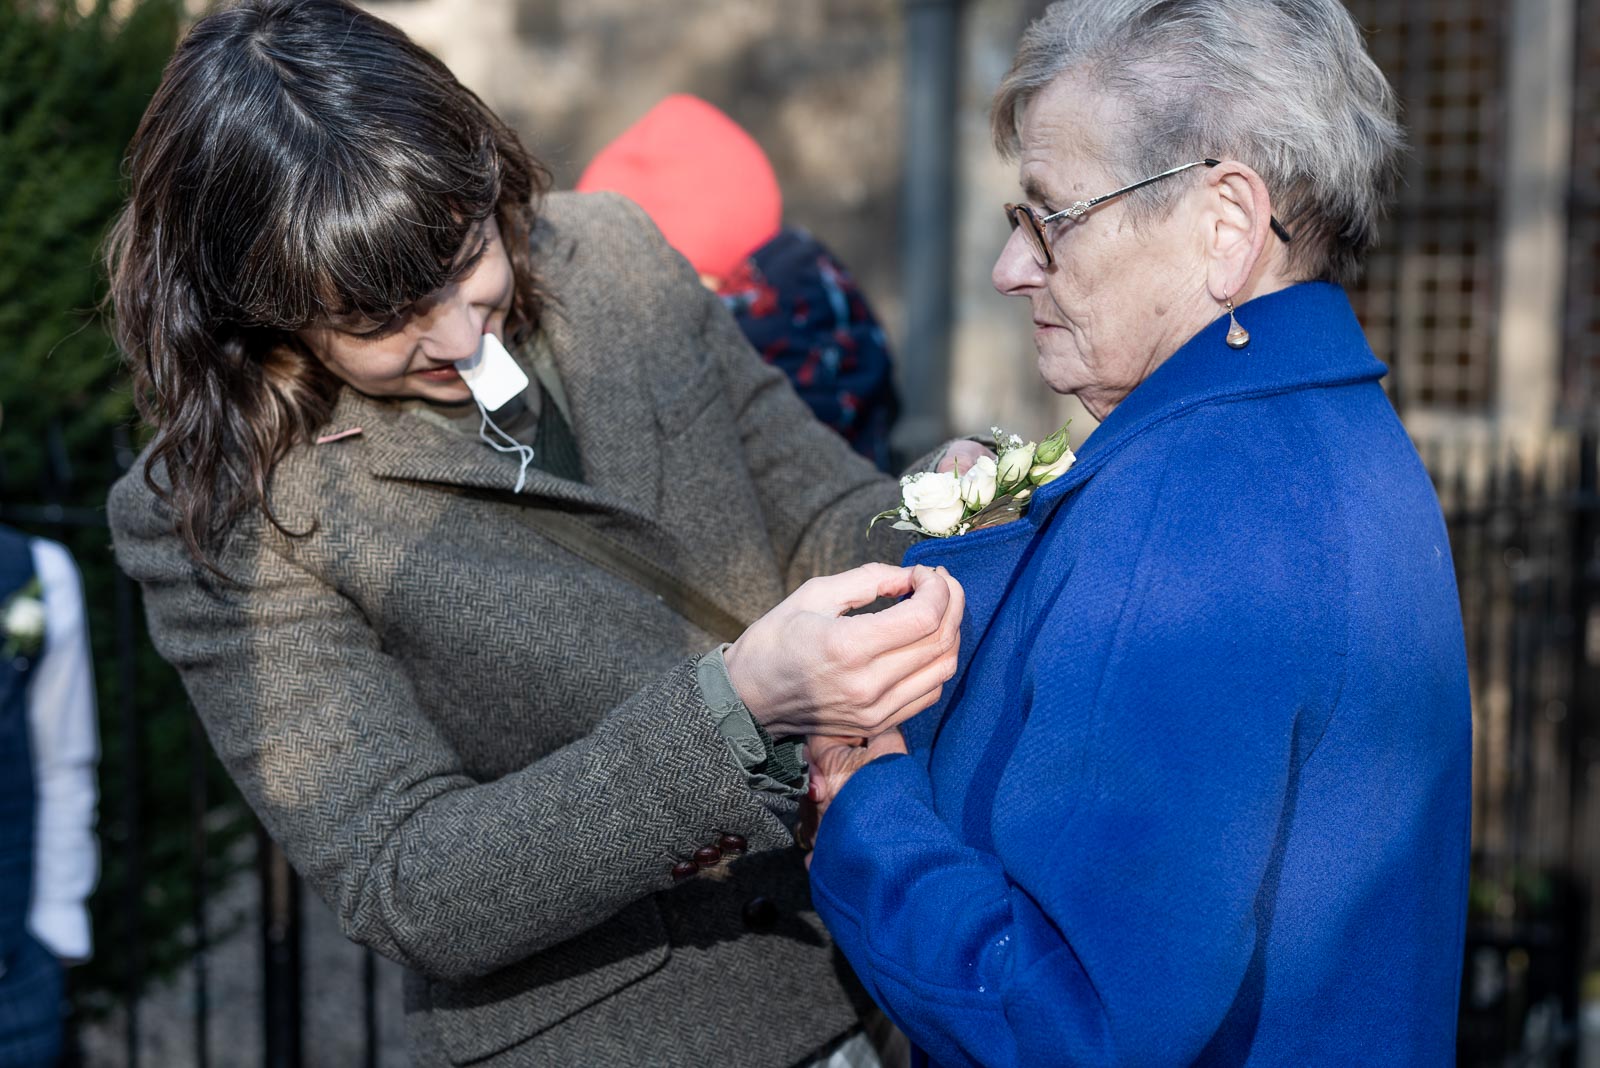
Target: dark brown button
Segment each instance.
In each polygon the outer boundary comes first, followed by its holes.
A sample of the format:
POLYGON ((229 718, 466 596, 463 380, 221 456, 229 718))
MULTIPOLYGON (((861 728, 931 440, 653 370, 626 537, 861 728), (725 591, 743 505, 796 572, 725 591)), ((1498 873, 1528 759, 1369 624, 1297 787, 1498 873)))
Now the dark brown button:
POLYGON ((695 875, 699 869, 695 862, 683 861, 674 865, 671 873, 673 878, 680 881, 695 875))
POLYGON ((693 856, 695 864, 702 868, 708 868, 714 866, 722 860, 722 851, 716 846, 707 846, 696 850, 693 856))
POLYGON ((778 909, 770 900, 763 896, 757 896, 750 899, 743 907, 742 918, 747 929, 757 933, 768 933, 776 927, 778 919, 778 909))
POLYGON ((731 833, 724 833, 719 837, 718 844, 724 854, 743 854, 747 849, 747 840, 742 836, 731 833))

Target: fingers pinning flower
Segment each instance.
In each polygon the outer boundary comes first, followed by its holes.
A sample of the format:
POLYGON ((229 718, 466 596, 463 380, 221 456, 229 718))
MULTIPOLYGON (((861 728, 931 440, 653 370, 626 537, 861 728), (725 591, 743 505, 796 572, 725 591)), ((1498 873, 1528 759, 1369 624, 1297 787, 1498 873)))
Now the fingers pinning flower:
POLYGON ((960 524, 966 510, 961 491, 960 481, 953 471, 917 473, 902 480, 902 492, 905 508, 926 532, 936 535, 948 534, 960 524))
POLYGON ((987 506, 995 497, 998 471, 996 460, 986 455, 976 460, 960 480, 960 496, 969 509, 980 509, 987 506))

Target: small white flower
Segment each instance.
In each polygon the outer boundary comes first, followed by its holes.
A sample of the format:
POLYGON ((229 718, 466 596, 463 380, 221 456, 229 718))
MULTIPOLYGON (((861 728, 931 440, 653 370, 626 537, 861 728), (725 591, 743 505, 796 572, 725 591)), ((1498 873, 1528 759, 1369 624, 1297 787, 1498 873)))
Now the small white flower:
POLYGON ((998 463, 998 477, 1001 484, 1010 485, 1026 480, 1032 466, 1032 461, 1036 446, 1032 442, 1001 451, 998 463))
POLYGON ((17 597, 8 605, 4 618, 4 630, 7 637, 21 645, 35 645, 43 639, 46 625, 46 614, 43 604, 37 599, 30 597, 17 597))
POLYGON ((1029 474, 1029 481, 1035 485, 1043 485, 1059 477, 1067 471, 1073 464, 1076 458, 1074 453, 1067 448, 1053 464, 1037 464, 1032 467, 1029 474))
POLYGON ((903 503, 923 528, 931 534, 942 535, 949 533, 961 523, 966 507, 961 494, 959 480, 953 471, 917 473, 902 480, 903 503))
POLYGON ((987 456, 978 458, 960 478, 960 496, 969 508, 979 509, 988 505, 995 495, 997 479, 997 465, 995 459, 987 456))

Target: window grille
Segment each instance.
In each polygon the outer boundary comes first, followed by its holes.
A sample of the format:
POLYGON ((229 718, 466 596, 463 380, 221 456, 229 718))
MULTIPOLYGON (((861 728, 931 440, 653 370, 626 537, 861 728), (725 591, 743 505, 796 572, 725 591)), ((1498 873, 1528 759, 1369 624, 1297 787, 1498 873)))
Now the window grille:
POLYGON ((1600 421, 1600 0, 1575 0, 1576 52, 1573 110, 1572 181, 1569 203, 1567 285, 1561 415, 1571 422, 1600 421))
POLYGON ((1419 408, 1477 415, 1488 411, 1494 386, 1495 305, 1499 266, 1499 200, 1502 172, 1505 15, 1499 0, 1349 0, 1349 8, 1366 33, 1369 50, 1399 95, 1410 147, 1399 198, 1384 228, 1382 245, 1369 257, 1365 277, 1351 295, 1376 354, 1392 366, 1387 388, 1402 411, 1419 408))

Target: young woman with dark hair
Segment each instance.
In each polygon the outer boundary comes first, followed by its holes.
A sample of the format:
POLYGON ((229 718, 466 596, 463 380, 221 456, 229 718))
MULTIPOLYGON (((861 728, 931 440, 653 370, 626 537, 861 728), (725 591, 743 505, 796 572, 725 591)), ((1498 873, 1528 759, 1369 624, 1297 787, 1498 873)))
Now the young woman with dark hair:
POLYGON ((857 1028, 865 1003, 840 967, 811 905, 790 830, 805 780, 800 735, 872 735, 932 704, 954 667, 962 591, 943 572, 864 563, 903 547, 862 538, 866 519, 897 499, 896 488, 815 421, 636 206, 614 195, 545 194, 547 176, 502 122, 400 31, 339 0, 252 0, 200 20, 179 48, 130 148, 131 197, 108 246, 116 330, 155 439, 109 500, 119 560, 141 584, 156 646, 179 670, 220 756, 269 830, 350 935, 408 966, 407 1018, 417 1064, 786 1064, 837 1056, 873 1063, 857 1028), (503 406, 479 404, 459 370, 498 343, 511 350, 525 386, 503 406), (907 593, 892 609, 852 617, 847 609, 907 593))

